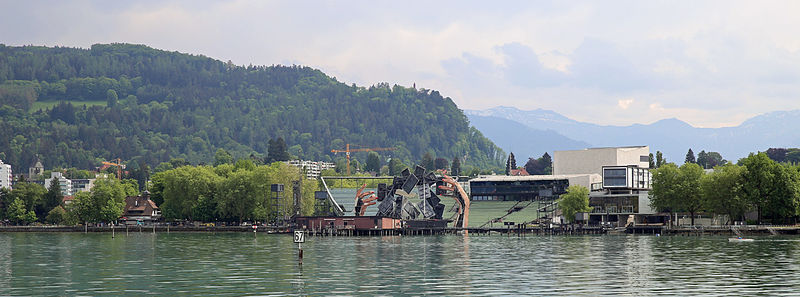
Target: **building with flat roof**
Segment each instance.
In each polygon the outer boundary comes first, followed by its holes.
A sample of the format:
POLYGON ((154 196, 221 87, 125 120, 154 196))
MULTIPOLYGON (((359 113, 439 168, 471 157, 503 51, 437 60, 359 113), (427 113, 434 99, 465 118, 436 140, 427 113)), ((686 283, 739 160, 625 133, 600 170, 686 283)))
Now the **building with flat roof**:
POLYGON ((9 190, 13 190, 12 189, 13 176, 11 166, 10 164, 4 164, 2 160, 0 160, 0 188, 5 188, 9 190))
POLYGON ((596 174, 601 175, 603 166, 628 166, 633 165, 642 168, 649 168, 649 155, 650 151, 648 146, 630 146, 624 147, 589 148, 580 150, 554 151, 553 158, 553 175, 580 174, 596 174))
POLYGON ((555 151, 553 155, 553 174, 597 174, 601 176, 601 186, 592 186, 589 196, 589 206, 593 208, 589 216, 589 224, 595 224, 601 223, 619 226, 624 226, 630 223, 640 223, 645 221, 656 212, 650 207, 649 191, 651 187, 651 175, 649 169, 649 156, 650 152, 648 146, 629 146, 621 147, 590 148, 579 150, 555 151))
POLYGON ((598 187, 601 182, 601 178, 599 174, 573 174, 569 175, 545 175, 511 176, 500 175, 480 176, 469 181, 470 187, 470 199, 473 201, 490 200, 495 201, 514 201, 547 200, 557 199, 562 194, 566 193, 566 189, 571 185, 581 185, 587 188, 598 187))
POLYGON ((334 163, 319 161, 295 160, 291 160, 287 162, 290 165, 300 168, 305 174, 308 179, 318 179, 320 176, 322 171, 328 169, 335 169, 335 165, 334 163))
POLYGON ((61 172, 51 172, 51 177, 44 180, 44 188, 49 189, 53 179, 57 180, 62 196, 72 196, 73 192, 72 181, 63 176, 61 172))

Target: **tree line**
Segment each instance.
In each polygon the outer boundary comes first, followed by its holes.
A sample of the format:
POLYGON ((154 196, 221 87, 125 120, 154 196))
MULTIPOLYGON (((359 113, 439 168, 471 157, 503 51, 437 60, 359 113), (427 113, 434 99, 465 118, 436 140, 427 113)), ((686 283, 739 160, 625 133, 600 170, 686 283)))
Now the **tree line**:
POLYGON ((314 211, 314 192, 320 188, 317 180, 305 180, 305 176, 295 167, 279 161, 268 165, 255 165, 250 159, 239 159, 234 164, 224 163, 213 166, 204 165, 198 166, 187 165, 153 174, 151 199, 160 206, 164 218, 168 220, 213 221, 239 222, 246 221, 270 221, 295 215, 292 208, 295 191, 293 182, 298 182, 301 200, 300 215, 312 215, 314 211), (284 184, 284 190, 279 196, 271 189, 271 184, 284 184))
POLYGON ((716 166, 709 174, 699 164, 693 163, 687 155, 687 162, 680 166, 673 163, 667 163, 652 171, 651 205, 661 212, 685 212, 691 215, 693 225, 695 215, 702 212, 708 212, 727 215, 730 221, 744 221, 746 212, 755 212, 757 223, 769 222, 775 224, 794 223, 800 213, 800 166, 776 162, 768 157, 766 153, 753 153, 734 164, 729 162, 723 165, 716 166))
POLYGON ((74 225, 80 223, 113 222, 120 218, 123 212, 125 196, 135 196, 139 194, 137 182, 131 179, 121 180, 110 178, 101 178, 96 180, 90 191, 76 193, 70 203, 65 203, 57 179, 53 179, 47 189, 38 183, 26 182, 18 182, 10 191, 5 188, 0 189, 0 218, 8 223, 20 225, 35 223, 44 223, 62 225, 74 225))

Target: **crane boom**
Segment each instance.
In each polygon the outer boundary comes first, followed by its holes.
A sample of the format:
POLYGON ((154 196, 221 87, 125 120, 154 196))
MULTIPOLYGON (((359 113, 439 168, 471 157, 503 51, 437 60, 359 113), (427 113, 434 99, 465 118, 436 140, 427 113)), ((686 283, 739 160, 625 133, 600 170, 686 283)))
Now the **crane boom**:
POLYGON ((338 153, 342 152, 346 153, 347 163, 347 175, 350 175, 350 153, 352 152, 356 152, 379 151, 390 151, 395 150, 397 149, 393 147, 385 148, 378 147, 376 148, 357 148, 351 149, 350 146, 349 142, 346 146, 345 150, 340 150, 332 149, 331 152, 334 153, 338 153))
POLYGON ((122 167, 125 165, 121 164, 121 159, 119 158, 116 159, 112 159, 111 161, 115 161, 118 163, 106 162, 107 161, 100 162, 105 165, 113 166, 117 167, 117 178, 121 180, 122 167))

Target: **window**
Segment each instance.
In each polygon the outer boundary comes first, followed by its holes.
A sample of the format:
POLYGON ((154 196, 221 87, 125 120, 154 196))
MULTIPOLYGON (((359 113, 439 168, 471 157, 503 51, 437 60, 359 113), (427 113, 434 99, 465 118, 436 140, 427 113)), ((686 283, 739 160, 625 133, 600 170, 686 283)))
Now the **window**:
POLYGON ((603 173, 603 185, 606 187, 624 187, 627 185, 626 180, 626 168, 604 168, 603 173))

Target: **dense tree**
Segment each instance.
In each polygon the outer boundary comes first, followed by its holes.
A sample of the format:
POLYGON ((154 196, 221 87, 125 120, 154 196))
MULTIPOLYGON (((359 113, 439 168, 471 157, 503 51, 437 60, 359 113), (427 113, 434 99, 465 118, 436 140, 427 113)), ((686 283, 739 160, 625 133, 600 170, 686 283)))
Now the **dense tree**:
POLYGON ((212 167, 204 166, 195 167, 189 166, 184 166, 175 169, 162 172, 154 175, 154 188, 161 187, 160 195, 164 201, 161 207, 164 217, 168 219, 193 219, 193 210, 197 204, 199 197, 215 198, 216 189, 222 178, 215 173, 212 167), (156 181, 161 185, 155 186, 156 181))
POLYGON ((73 203, 69 205, 70 211, 75 213, 78 220, 82 222, 113 222, 120 218, 124 209, 126 196, 133 196, 137 194, 137 186, 132 183, 123 183, 115 179, 97 179, 89 192, 78 192, 74 197, 73 203))
POLYGON ((458 176, 461 175, 461 163, 460 158, 456 157, 454 157, 451 163, 450 174, 450 175, 454 176, 458 176))
POLYGON ((543 175, 552 174, 552 160, 549 154, 546 151, 539 159, 530 158, 525 165, 525 168, 528 173, 532 175, 543 175))
POLYGON ((685 163, 696 163, 696 160, 695 155, 691 148, 690 148, 687 153, 685 159, 685 163))
POLYGON ((694 225, 695 214, 704 209, 705 204, 701 193, 700 181, 703 175, 703 170, 697 164, 691 163, 686 163, 679 167, 672 163, 668 163, 653 171, 652 172, 651 206, 660 211, 673 212, 688 212, 691 217, 691 224, 694 225))
POLYGON ((447 159, 443 158, 436 158, 434 161, 434 169, 438 170, 442 169, 444 170, 448 169, 449 165, 447 159))
POLYGON ((792 164, 800 164, 800 149, 794 148, 788 150, 786 155, 786 159, 785 161, 792 164))
POLYGON ((660 151, 657 151, 656 156, 656 161, 655 168, 659 168, 664 165, 667 164, 667 160, 665 159, 660 151))
POLYGON ((169 170, 159 164, 179 157, 194 164, 213 164, 216 149, 225 148, 235 157, 270 154, 269 140, 281 137, 285 140, 287 154, 270 160, 286 160, 289 146, 298 158, 332 161, 331 148, 342 148, 345 143, 357 143, 370 147, 397 147, 392 156, 410 165, 426 152, 446 158, 465 156, 466 165, 493 170, 501 169, 505 154, 474 127, 470 127, 466 117, 451 99, 431 90, 409 88, 383 83, 368 87, 343 84, 317 70, 305 67, 263 66, 241 67, 204 57, 156 50, 145 46, 122 44, 97 45, 88 49, 31 47, 0 47, 0 136, 0 151, 6 154, 4 161, 24 168, 35 163, 36 155, 45 155, 52 166, 92 169, 102 160, 121 158, 130 166, 141 162, 155 167, 155 172, 169 170), (112 91, 117 94, 119 104, 108 106, 112 91), (31 111, 30 107, 39 102, 46 107, 31 111))
POLYGON ((40 185, 39 184, 23 182, 24 183, 17 183, 14 187, 10 194, 10 201, 16 199, 20 199, 28 210, 32 211, 39 217, 45 217, 48 210, 44 210, 43 204, 47 189, 40 185), (36 214, 37 209, 43 213, 40 214, 36 214))
POLYGON ((648 168, 652 169, 657 168, 656 165, 653 153, 650 153, 649 155, 648 162, 649 164, 648 168))
POLYGON ((106 94, 107 106, 112 108, 116 106, 118 102, 118 95, 114 89, 108 89, 106 94))
POLYGON ((582 212, 589 212, 593 209, 589 205, 589 190, 585 187, 578 185, 572 185, 567 188, 567 193, 561 195, 558 201, 558 206, 566 220, 570 222, 574 221, 575 217, 575 214, 582 212))
POLYGON ((50 224, 59 225, 63 224, 66 222, 68 214, 67 213, 65 209, 62 206, 58 206, 49 211, 46 217, 46 222, 50 224))
POLYGON ((268 162, 287 161, 291 158, 288 152, 286 143, 282 137, 278 137, 277 139, 269 141, 268 155, 267 158, 268 162))
POLYGON ((700 181, 704 174, 703 169, 698 165, 694 163, 686 163, 679 168, 679 183, 673 186, 677 187, 677 206, 679 206, 681 210, 689 213, 691 217, 691 225, 694 225, 695 221, 695 215, 700 211, 704 210, 705 205, 701 195, 702 193, 700 185, 700 181))
POLYGON ((702 168, 707 169, 711 169, 717 166, 723 165, 728 162, 723 159, 721 155, 717 152, 710 152, 706 153, 703 149, 698 155, 697 160, 697 164, 701 166, 702 168))
MULTIPOLYGON (((293 189, 290 185, 295 181, 305 178, 297 168, 282 162, 276 162, 269 165, 256 166, 247 159, 239 159, 236 166, 224 164, 217 167, 201 166, 186 166, 158 173, 153 177, 154 191, 153 196, 160 195, 164 200, 162 208, 167 219, 208 221, 217 220, 232 222, 241 222, 245 220, 270 220, 277 219, 274 214, 289 215, 293 202, 293 189), (275 193, 271 192, 270 186, 274 183, 285 184, 285 191, 281 195, 276 209, 275 193), (244 163, 250 164, 238 166, 244 163)), ((313 213, 314 205, 314 193, 319 185, 315 181, 303 181, 301 187, 301 215, 309 215, 313 213)))
POLYGON ((44 196, 41 205, 36 212, 40 219, 44 218, 52 209, 58 206, 62 203, 63 197, 58 180, 57 178, 53 178, 50 183, 50 186, 44 196))
POLYGON ((708 209, 716 213, 727 214, 730 220, 733 221, 742 218, 749 205, 742 195, 743 173, 743 167, 731 164, 717 167, 715 170, 701 179, 701 187, 703 195, 703 199, 708 209))
POLYGON ((36 220, 36 215, 33 210, 28 210, 23 200, 19 198, 15 198, 9 206, 7 212, 7 216, 10 221, 15 224, 28 224, 36 220))
POLYGON ((216 151, 214 159, 214 166, 218 166, 224 164, 233 164, 233 157, 224 149, 220 148, 216 151))
POLYGON ((365 167, 365 171, 370 172, 379 172, 382 165, 381 163, 380 156, 375 152, 369 152, 369 153, 366 160, 365 167))
POLYGON ((766 152, 769 158, 776 162, 784 162, 786 159, 786 155, 788 151, 786 148, 768 148, 766 152))
POLYGON ((743 174, 743 181, 742 190, 744 198, 756 209, 758 217, 758 222, 761 223, 763 209, 775 191, 774 187, 776 176, 776 169, 778 166, 775 162, 771 160, 764 153, 752 154, 740 161, 741 165, 745 167, 745 171, 743 174))
POLYGON ((678 167, 672 163, 667 163, 651 171, 652 177, 652 188, 649 193, 651 206, 661 212, 675 212, 679 207, 678 203, 679 195, 677 188, 680 182, 679 171, 678 167))
POLYGON ((426 152, 423 156, 423 157, 419 165, 427 169, 428 170, 432 170, 435 168, 434 159, 431 153, 430 152, 426 152))
POLYGON ((389 173, 390 176, 399 176, 403 170, 407 168, 407 166, 402 163, 399 159, 395 158, 391 158, 389 161, 388 165, 389 173))

